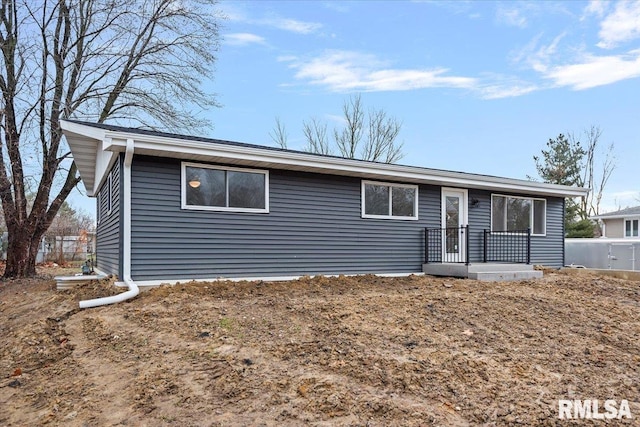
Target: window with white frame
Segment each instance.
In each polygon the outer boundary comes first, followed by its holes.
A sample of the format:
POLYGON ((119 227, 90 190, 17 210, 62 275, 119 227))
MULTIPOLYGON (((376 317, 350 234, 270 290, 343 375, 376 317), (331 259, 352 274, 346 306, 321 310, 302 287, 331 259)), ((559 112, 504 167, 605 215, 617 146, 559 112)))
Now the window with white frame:
POLYGON ((361 195, 362 207, 362 218, 414 220, 418 220, 418 186, 412 185, 368 181, 362 181, 361 195))
POLYGON ((251 212, 264 213, 268 212, 268 171, 251 169, 224 167, 191 163, 182 163, 182 209, 194 209, 241 212, 251 212))
POLYGON ((531 230, 532 235, 546 235, 546 199, 540 199, 514 196, 498 195, 494 194, 492 197, 491 212, 492 232, 510 232, 531 230))
POLYGON ((625 219, 624 224, 625 222, 625 237, 639 237, 639 224, 640 220, 636 219, 625 219))

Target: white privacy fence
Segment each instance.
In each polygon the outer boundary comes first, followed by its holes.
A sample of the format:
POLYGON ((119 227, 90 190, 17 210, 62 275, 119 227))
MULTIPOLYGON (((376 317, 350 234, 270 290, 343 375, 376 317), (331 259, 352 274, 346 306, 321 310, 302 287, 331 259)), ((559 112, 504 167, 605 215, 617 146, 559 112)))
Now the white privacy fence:
POLYGON ((622 270, 640 270, 640 239, 612 239, 606 238, 584 239, 565 239, 565 265, 582 266, 588 268, 622 270))

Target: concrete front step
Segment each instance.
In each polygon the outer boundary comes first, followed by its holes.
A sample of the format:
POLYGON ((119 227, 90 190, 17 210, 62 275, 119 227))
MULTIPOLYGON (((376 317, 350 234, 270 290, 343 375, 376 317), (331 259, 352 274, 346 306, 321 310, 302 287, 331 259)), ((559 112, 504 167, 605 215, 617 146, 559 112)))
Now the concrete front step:
POLYGON ((527 271, 497 271, 469 272, 467 278, 482 281, 509 281, 534 279, 543 277, 543 271, 529 270, 527 271))
POLYGON ((478 263, 469 265, 454 263, 437 263, 433 264, 423 264, 423 272, 429 275, 440 276, 461 277, 484 281, 497 281, 520 280, 539 278, 543 276, 542 271, 536 271, 532 265, 522 264, 488 263, 478 263))
POLYGON ((484 272, 513 272, 530 271, 534 271, 533 265, 527 264, 503 263, 474 263, 467 266, 467 270, 469 273, 484 272))

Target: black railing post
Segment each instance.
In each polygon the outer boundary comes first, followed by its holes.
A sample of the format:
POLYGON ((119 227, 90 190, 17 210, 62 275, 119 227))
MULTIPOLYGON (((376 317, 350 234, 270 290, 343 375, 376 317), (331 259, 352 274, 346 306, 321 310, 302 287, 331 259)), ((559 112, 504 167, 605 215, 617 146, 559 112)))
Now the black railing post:
POLYGON ((487 255, 488 249, 488 236, 487 238, 488 230, 486 229, 484 229, 483 238, 483 263, 487 263, 488 257, 488 253, 487 255))
POLYGON ((428 234, 428 230, 425 226, 424 231, 425 240, 424 249, 424 256, 425 264, 428 264, 429 262, 428 255, 429 241, 428 234))
POLYGON ((464 226, 464 232, 466 233, 465 238, 465 264, 468 265, 470 264, 469 255, 470 251, 469 250, 469 244, 470 240, 469 235, 469 225, 464 226))
POLYGON ((527 228, 526 245, 526 264, 530 264, 531 252, 531 228, 527 228))

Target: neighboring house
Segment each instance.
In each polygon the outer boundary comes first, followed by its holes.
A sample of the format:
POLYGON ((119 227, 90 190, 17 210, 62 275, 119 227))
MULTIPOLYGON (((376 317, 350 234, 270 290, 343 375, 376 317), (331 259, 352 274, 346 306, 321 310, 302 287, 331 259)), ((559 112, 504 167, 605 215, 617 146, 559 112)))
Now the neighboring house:
POLYGON ((322 274, 392 273, 397 274, 422 272, 424 265, 481 264, 485 261, 527 263, 561 267, 564 263, 564 197, 586 196, 586 189, 507 178, 355 160, 242 143, 74 121, 62 121, 62 128, 89 196, 97 197, 97 269, 143 285, 220 278, 267 278, 322 274))
POLYGON ((601 238, 595 239, 578 238, 565 240, 565 249, 566 257, 565 262, 569 265, 600 269, 629 270, 638 270, 640 266, 640 235, 639 231, 640 219, 640 206, 637 206, 590 217, 590 219, 597 221, 601 232, 601 238))
MULTIPOLYGON (((60 260, 60 250, 61 246, 65 261, 86 260, 88 256, 95 254, 96 246, 96 233, 92 231, 79 236, 46 236, 42 238, 36 257, 36 263, 41 263, 47 261, 56 261, 60 260)), ((8 233, 4 232, 0 237, 0 242, 2 249, 0 256, 1 260, 6 260, 6 250, 8 238, 8 233)))
POLYGON ((591 217, 592 220, 597 220, 602 231, 602 237, 607 238, 623 238, 640 239, 640 206, 636 206, 620 210, 591 217))
POLYGON ((87 257, 95 253, 96 241, 95 243, 96 233, 91 231, 89 232, 83 231, 81 235, 73 236, 45 236, 38 254, 38 259, 45 261, 86 261, 87 257))

